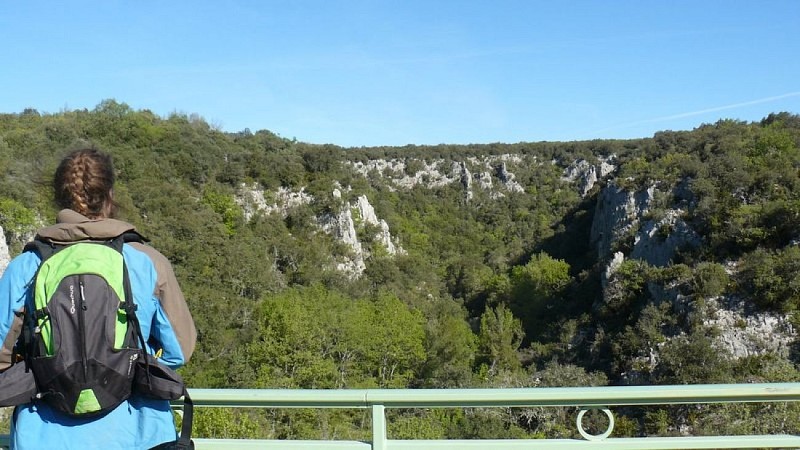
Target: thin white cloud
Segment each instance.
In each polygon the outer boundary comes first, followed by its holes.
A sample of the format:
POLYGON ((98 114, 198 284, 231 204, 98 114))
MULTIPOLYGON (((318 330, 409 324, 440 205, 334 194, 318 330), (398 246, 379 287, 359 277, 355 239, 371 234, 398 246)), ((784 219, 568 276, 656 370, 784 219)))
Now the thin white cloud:
POLYGON ((800 96, 800 91, 775 96, 767 97, 755 100, 728 105, 710 108, 702 110, 683 113, 651 119, 644 121, 648 123, 659 122, 702 115, 708 113, 732 109, 759 104, 766 103, 792 97, 800 96))
POLYGON ((649 124, 665 122, 680 119, 698 116, 710 113, 740 108, 760 104, 767 103, 783 99, 800 96, 800 91, 796 91, 774 96, 772 96, 754 100, 704 109, 648 119, 618 125, 598 130, 593 133, 601 133, 645 124, 649 124))

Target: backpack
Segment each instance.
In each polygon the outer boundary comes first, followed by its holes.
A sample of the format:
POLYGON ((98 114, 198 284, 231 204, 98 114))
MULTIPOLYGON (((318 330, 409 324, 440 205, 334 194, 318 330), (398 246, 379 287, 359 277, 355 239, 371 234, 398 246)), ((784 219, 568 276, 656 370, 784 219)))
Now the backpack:
POLYGON ((32 311, 26 315, 28 322, 24 334, 25 356, 36 380, 38 391, 36 398, 43 400, 59 411, 68 415, 85 417, 102 414, 113 409, 130 396, 137 362, 143 355, 144 342, 140 331, 127 270, 122 254, 123 243, 127 241, 142 241, 141 235, 131 232, 107 241, 82 241, 66 244, 56 243, 38 238, 25 248, 38 252, 42 261, 34 278, 32 311))
POLYGON ((33 281, 32 312, 26 306, 22 339, 18 342, 14 365, 0 374, 0 406, 13 406, 34 401, 45 401, 59 411, 71 416, 82 417, 99 416, 113 409, 136 392, 148 397, 172 401, 183 398, 183 417, 180 436, 176 441, 162 444, 157 449, 192 449, 191 430, 193 419, 193 404, 180 375, 149 354, 139 325, 129 277, 122 251, 125 242, 145 242, 144 238, 133 230, 109 240, 88 240, 71 243, 57 243, 38 237, 25 247, 25 251, 34 251, 40 256, 41 262, 33 281))

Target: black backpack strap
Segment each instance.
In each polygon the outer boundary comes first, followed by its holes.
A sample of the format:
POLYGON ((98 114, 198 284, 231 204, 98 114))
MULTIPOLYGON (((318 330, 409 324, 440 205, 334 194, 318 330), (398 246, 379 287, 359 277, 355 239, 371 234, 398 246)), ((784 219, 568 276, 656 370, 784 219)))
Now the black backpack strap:
POLYGON ((189 450, 194 448, 193 442, 191 441, 191 437, 193 418, 193 402, 184 386, 183 400, 184 404, 180 436, 177 441, 176 449, 185 450, 189 450))
POLYGON ((120 252, 122 252, 122 248, 124 243, 135 242, 144 243, 149 241, 147 239, 135 230, 130 230, 110 240, 110 245, 114 248, 120 252))
MULTIPOLYGON (((129 323, 133 324, 133 328, 136 335, 135 337, 138 341, 145 363, 148 364, 147 357, 147 348, 138 318, 136 314, 137 305, 135 303, 127 264, 123 259, 123 286, 125 298, 123 308, 125 311, 129 323)), ((129 230, 112 240, 110 245, 122 253, 123 244, 129 242, 138 242, 142 243, 147 242, 146 238, 134 230, 129 230)), ((149 377, 149 369, 147 372, 149 377)))
POLYGON ((31 251, 37 253, 43 262, 54 254, 55 254, 60 246, 56 244, 51 241, 44 239, 38 236, 36 236, 34 240, 27 243, 24 247, 23 251, 31 251))
POLYGON ((133 324, 135 334, 142 352, 146 354, 147 350, 146 344, 141 329, 140 323, 136 314, 137 306, 134 300, 129 274, 126 263, 123 259, 123 286, 125 299, 122 307, 126 313, 128 322, 133 324))
MULTIPOLYGON (((49 312, 46 307, 38 310, 31 310, 34 302, 26 303, 26 306, 23 318, 23 329, 20 338, 20 355, 29 363, 28 358, 35 353, 33 348, 35 341, 33 338, 34 329, 38 326, 38 320, 49 317, 49 312)), ((23 252, 35 252, 41 259, 40 265, 33 278, 34 281, 38 276, 42 263, 65 246, 62 244, 58 244, 37 235, 34 240, 27 243, 24 247, 23 252)), ((43 345, 40 341, 40 346, 43 345)))
POLYGON ((150 240, 138 232, 139 231, 131 230, 122 234, 121 236, 124 242, 135 242, 146 243, 150 241, 150 240))
POLYGON ((193 417, 193 403, 186 389, 184 389, 183 400, 184 398, 184 404, 182 422, 180 435, 177 440, 163 443, 150 449, 151 450, 194 450, 194 444, 191 438, 191 433, 193 417))

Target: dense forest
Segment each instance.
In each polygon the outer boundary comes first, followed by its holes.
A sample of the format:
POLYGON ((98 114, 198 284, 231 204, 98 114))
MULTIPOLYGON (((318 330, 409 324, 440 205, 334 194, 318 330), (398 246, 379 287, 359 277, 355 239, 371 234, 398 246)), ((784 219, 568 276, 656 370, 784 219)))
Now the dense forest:
MULTIPOLYGON (((91 144, 113 154, 119 179, 115 192, 121 218, 134 224, 173 264, 198 327, 198 350, 182 372, 190 387, 289 388, 521 387, 798 381, 797 311, 800 307, 800 125, 800 115, 775 113, 754 124, 726 119, 688 131, 662 131, 647 139, 358 148, 308 144, 266 131, 223 133, 196 115, 173 114, 166 118, 108 99, 93 109, 44 114, 32 109, 0 116, 0 222, 13 257, 40 226, 52 223, 56 214, 49 183, 57 161, 70 149, 91 144), (332 225, 351 217, 356 241, 345 241, 332 225), (379 221, 369 220, 357 205, 367 202, 379 221)), ((513 408, 506 410, 403 410, 390 412, 389 436, 427 438, 573 437, 574 411, 566 408, 513 408)), ((800 428, 797 406, 754 405, 630 408, 617 411, 615 435, 795 432, 800 428)), ((197 412, 194 434, 209 437, 315 438, 368 439, 361 425, 369 414, 362 411, 284 411, 208 409, 197 412)))

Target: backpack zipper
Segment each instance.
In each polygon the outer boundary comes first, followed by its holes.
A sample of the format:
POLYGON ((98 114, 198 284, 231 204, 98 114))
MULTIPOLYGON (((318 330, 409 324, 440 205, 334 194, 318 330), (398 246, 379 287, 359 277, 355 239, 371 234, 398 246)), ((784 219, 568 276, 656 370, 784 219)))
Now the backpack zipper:
POLYGON ((87 308, 84 287, 84 280, 83 275, 79 275, 79 284, 80 306, 78 314, 81 359, 84 375, 84 382, 88 380, 87 353, 86 344, 85 327, 84 323, 85 319, 84 315, 87 308))

